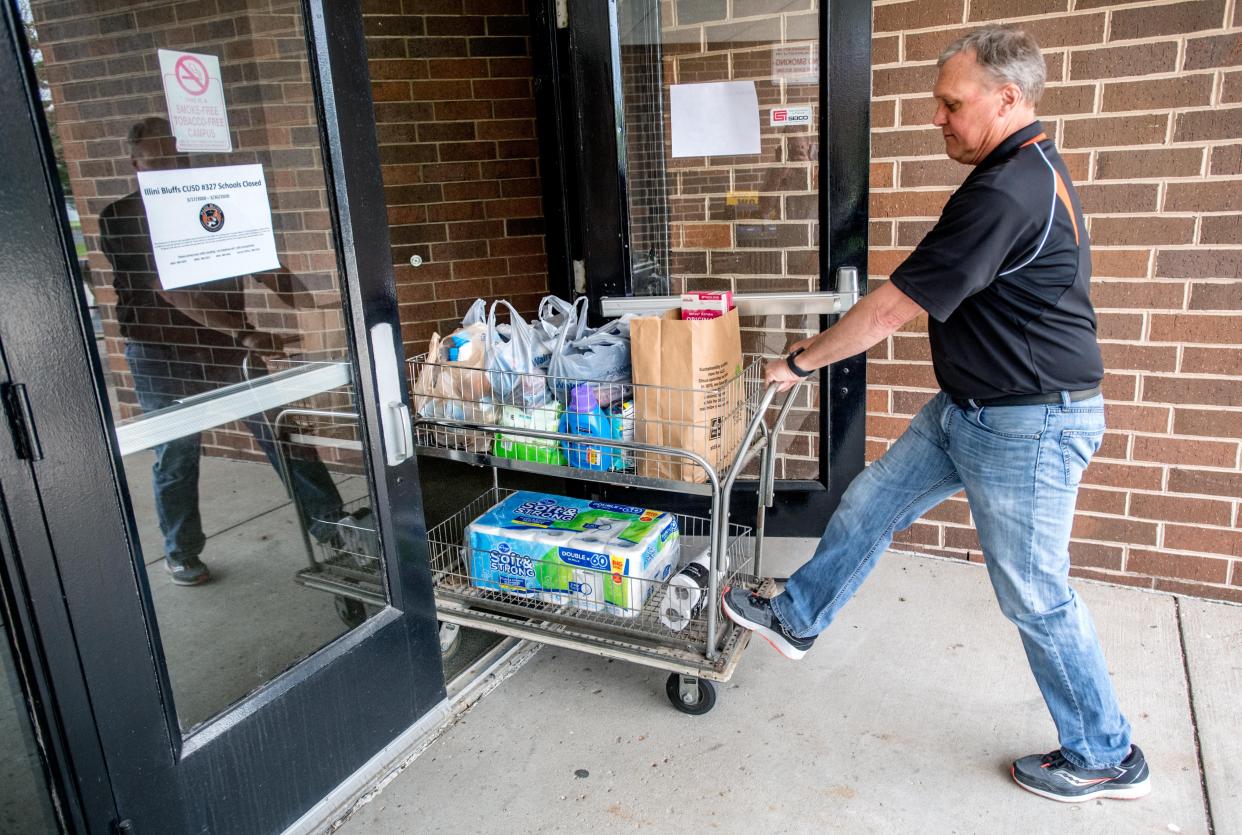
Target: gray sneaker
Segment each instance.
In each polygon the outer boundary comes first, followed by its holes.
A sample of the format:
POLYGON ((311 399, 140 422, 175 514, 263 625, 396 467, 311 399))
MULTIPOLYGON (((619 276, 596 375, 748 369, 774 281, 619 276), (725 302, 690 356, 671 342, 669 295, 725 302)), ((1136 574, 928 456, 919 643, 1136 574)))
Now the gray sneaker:
POLYGON ((164 565, 170 575, 172 584, 184 586, 194 586, 208 582, 211 578, 210 572, 197 556, 179 558, 175 559, 166 555, 164 559, 164 565))
POLYGON ((766 640, 783 655, 792 660, 800 660, 814 643, 815 637, 803 638, 790 634, 775 615, 770 599, 742 588, 736 589, 726 588, 722 595, 722 607, 728 618, 740 626, 754 631, 766 640))
POLYGON ((1096 798, 1137 799, 1150 793, 1149 770, 1143 753, 1138 746, 1132 744, 1130 754, 1117 766, 1100 769, 1082 769, 1067 760, 1059 749, 1044 755, 1031 755, 1015 761, 1010 769, 1013 779, 1022 787, 1043 797, 1063 802, 1081 802, 1096 798))

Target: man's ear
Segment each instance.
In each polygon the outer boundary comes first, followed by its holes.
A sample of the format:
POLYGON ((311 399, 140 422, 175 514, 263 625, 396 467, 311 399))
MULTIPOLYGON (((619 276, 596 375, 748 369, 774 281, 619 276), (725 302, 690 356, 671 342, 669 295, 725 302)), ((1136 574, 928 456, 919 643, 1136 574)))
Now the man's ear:
POLYGON ((1016 84, 1010 82, 1005 84, 1000 88, 1001 104, 999 115, 1006 116, 1022 102, 1023 98, 1021 90, 1016 84))

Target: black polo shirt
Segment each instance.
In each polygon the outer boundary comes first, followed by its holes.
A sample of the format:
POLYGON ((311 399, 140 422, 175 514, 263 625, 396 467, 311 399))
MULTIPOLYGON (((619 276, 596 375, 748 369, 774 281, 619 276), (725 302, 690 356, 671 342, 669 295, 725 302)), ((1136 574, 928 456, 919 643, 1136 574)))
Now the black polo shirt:
POLYGON ((892 275, 892 283, 928 312, 930 342, 935 374, 940 387, 951 396, 966 399, 1089 389, 1099 384, 1104 374, 1089 290, 1091 269, 1089 243, 1079 201, 1064 163, 1037 121, 1011 135, 978 164, 947 203, 937 224, 892 275))

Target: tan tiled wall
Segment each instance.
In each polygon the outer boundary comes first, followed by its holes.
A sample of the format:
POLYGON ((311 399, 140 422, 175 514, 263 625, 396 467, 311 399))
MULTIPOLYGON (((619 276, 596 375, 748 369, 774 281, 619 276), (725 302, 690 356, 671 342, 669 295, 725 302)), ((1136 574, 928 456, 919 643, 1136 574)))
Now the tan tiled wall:
MULTIPOLYGON (((939 133, 929 126, 936 55, 955 38, 987 22, 1019 22, 1037 37, 1047 57, 1049 86, 1038 112, 1064 155, 1079 191, 1093 244, 1093 293, 1107 373, 1104 385, 1109 432, 1083 483, 1070 551, 1077 575, 1242 602, 1242 316, 1242 13, 1237 0, 1108 3, 1103 0, 879 0, 874 6, 870 274, 883 278, 910 252, 967 170, 944 157, 939 133)), ((871 351, 869 366, 868 458, 880 456, 934 389, 923 317, 871 351)), ((898 539, 915 550, 981 558, 966 503, 961 496, 948 500, 898 539)))

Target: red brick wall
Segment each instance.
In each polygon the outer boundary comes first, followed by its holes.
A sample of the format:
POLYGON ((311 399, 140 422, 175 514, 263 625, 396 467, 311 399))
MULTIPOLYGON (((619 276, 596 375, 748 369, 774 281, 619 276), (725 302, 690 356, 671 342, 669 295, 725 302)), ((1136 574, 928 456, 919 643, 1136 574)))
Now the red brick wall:
MULTIPOLYGON (((1107 372, 1104 384, 1109 432, 1084 478, 1070 550, 1075 574, 1126 584, 1242 602, 1242 315, 1242 6, 1234 0, 1110 3, 1105 0, 929 0, 877 2, 874 8, 870 274, 886 277, 919 240, 967 169, 945 158, 938 132, 928 126, 937 54, 956 37, 987 22, 1020 22, 1034 34, 1046 53, 1049 85, 1038 113, 1066 159, 1081 198, 1093 244, 1093 292, 1107 372)), ((935 389, 922 317, 873 350, 869 358, 868 458, 880 456, 935 389)), ((979 548, 963 496, 943 503, 897 540, 909 548, 978 560, 979 548)))
POLYGON ((475 298, 506 298, 529 315, 548 287, 530 46, 530 20, 525 0, 363 0, 363 11, 397 287, 407 357, 425 351, 431 331, 451 332, 475 298), (408 259, 417 253, 425 263, 414 269, 408 259))

